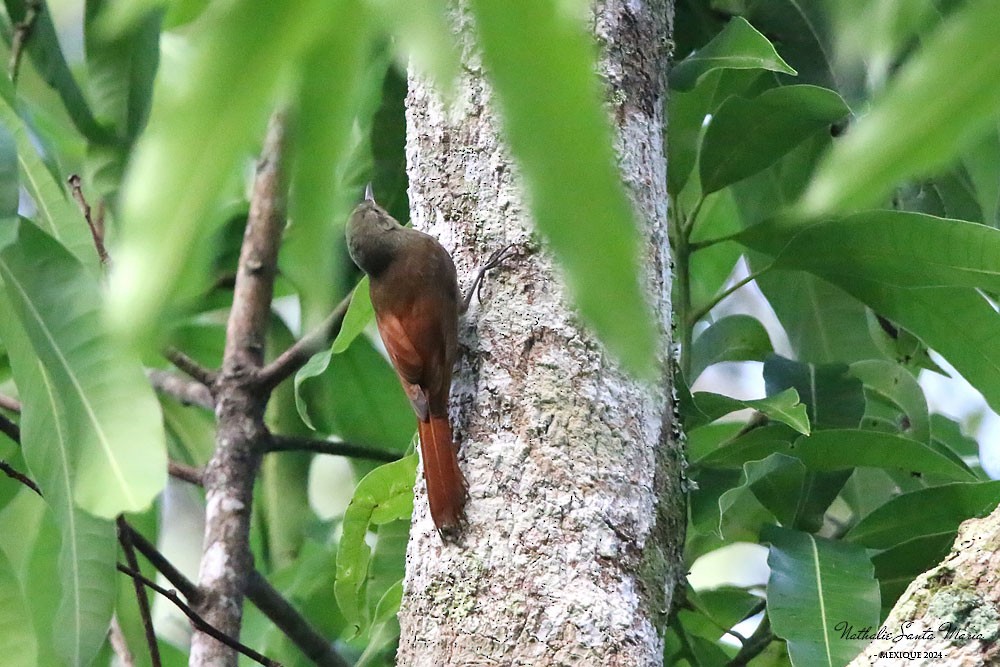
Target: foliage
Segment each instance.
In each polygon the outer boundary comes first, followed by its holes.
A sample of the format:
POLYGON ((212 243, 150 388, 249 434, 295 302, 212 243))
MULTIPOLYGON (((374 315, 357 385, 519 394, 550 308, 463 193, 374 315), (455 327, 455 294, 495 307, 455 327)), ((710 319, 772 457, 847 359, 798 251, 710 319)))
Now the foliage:
MULTIPOLYGON (((4 583, 6 629, 16 617, 32 619, 3 634, 12 652, 38 664, 109 664, 107 629, 113 612, 140 664, 149 664, 134 594, 113 567, 120 554, 113 519, 124 513, 151 540, 196 562, 202 535, 182 528, 188 518, 176 507, 204 502, 200 491, 166 485, 167 460, 203 467, 213 453, 215 426, 212 412, 154 393, 144 373, 168 367, 163 350, 172 346, 205 367, 220 367, 234 272, 248 210, 247 173, 272 110, 287 109, 290 131, 288 226, 280 249, 276 307, 267 347, 272 358, 319 324, 353 287, 355 295, 336 341, 272 394, 265 420, 274 434, 338 441, 400 457, 410 448, 415 420, 394 373, 371 339, 372 306, 343 246, 343 223, 366 181, 395 216, 407 219, 403 102, 408 64, 436 84, 446 105, 454 102, 459 50, 444 0, 416 4, 394 0, 281 3, 244 0, 210 3, 199 0, 88 0, 81 16, 61 2, 4 1, 3 34, 19 73, 0 80, 0 395, 19 399, 22 409, 1 414, 21 427, 18 439, 0 435, 1 455, 41 486, 42 500, 12 479, 0 484, 0 514, 17 529, 0 540, 0 578, 4 583), (102 263, 93 237, 106 241, 111 261, 102 263), (65 37, 83 32, 83 54, 65 37)), ((541 235, 562 262, 578 309, 615 356, 636 373, 655 373, 655 329, 639 286, 639 233, 617 174, 610 129, 580 7, 545 2, 471 7, 515 157, 520 161, 541 235), (603 261, 599 279, 589 264, 603 261)), ((251 540, 255 565, 345 657, 370 666, 389 662, 395 642, 416 456, 382 466, 357 458, 348 473, 331 474, 306 451, 267 455, 258 480, 251 540), (353 501, 330 512, 333 486, 353 501)), ((243 639, 286 665, 305 663, 300 647, 257 612, 248 612, 243 639)), ((185 659, 170 643, 184 640, 159 622, 161 651, 168 665, 185 659)), ((775 415, 794 406, 778 400, 775 415)))
POLYGON ((930 413, 918 379, 921 372, 942 372, 927 353, 937 351, 997 409, 999 373, 991 342, 999 333, 996 274, 1000 99, 983 77, 995 69, 996 48, 984 25, 1000 19, 995 3, 727 2, 691 0, 678 3, 677 27, 680 44, 668 108, 671 227, 676 273, 674 295, 681 346, 681 409, 688 435, 693 482, 686 554, 689 567, 701 556, 736 542, 757 542, 767 549, 770 577, 763 589, 743 589, 765 604, 749 605, 729 587, 714 609, 697 602, 712 590, 690 591, 691 607, 672 620, 665 657, 666 664, 749 664, 844 665, 865 645, 850 633, 877 626, 913 577, 937 563, 963 520, 991 512, 1000 499, 950 418, 930 413), (797 391, 805 429, 761 405, 689 389, 713 363, 761 360, 767 402, 797 391), (779 356, 764 326, 750 315, 735 315, 719 304, 754 278, 788 337, 791 359, 779 356), (754 634, 736 641, 718 630, 760 613, 754 634), (756 408, 749 420, 714 421, 731 410, 726 403, 756 408), (729 288, 727 279, 742 256, 751 274, 729 288), (784 642, 780 659, 767 647, 784 642))
MULTIPOLYGON (((693 479, 687 561, 739 540, 766 544, 773 573, 765 591, 735 587, 690 591, 666 635, 668 664, 726 664, 737 652, 725 632, 750 614, 767 614, 748 646, 775 664, 841 664, 858 645, 840 641, 817 607, 860 626, 882 617, 910 580, 940 558, 962 520, 991 511, 1000 494, 975 461, 976 449, 952 419, 930 413, 917 377, 938 370, 928 350, 938 352, 996 407, 1000 406, 996 261, 1000 256, 1000 146, 992 27, 1000 16, 989 2, 679 0, 676 15, 677 56, 668 108, 670 233, 677 272, 674 297, 682 371, 676 378, 693 479), (791 342, 790 359, 760 322, 716 307, 733 292, 726 281, 742 257, 791 342), (688 389, 716 363, 761 361, 766 396, 745 399, 688 389), (878 9, 899 20, 874 20, 878 9)), ((266 422, 275 433, 338 440, 403 456, 411 445, 414 418, 394 374, 370 339, 371 307, 343 248, 342 223, 366 180, 396 216, 407 217, 402 62, 436 83, 447 103, 461 72, 444 0, 420 3, 385 0, 285 3, 256 0, 89 0, 81 17, 43 3, 14 81, 0 76, 0 393, 20 399, 22 413, 0 408, 4 419, 20 422, 20 448, 0 434, 0 456, 39 483, 44 499, 12 480, 0 479, 0 554, 3 642, 24 664, 110 664, 107 627, 113 612, 141 665, 149 664, 134 596, 113 568, 120 555, 112 519, 124 511, 149 539, 198 555, 202 536, 185 528, 176 507, 200 492, 171 485, 164 501, 166 458, 200 467, 210 458, 215 436, 212 412, 152 393, 143 372, 166 367, 161 351, 172 344, 207 367, 219 367, 233 274, 247 213, 246 174, 272 109, 287 108, 293 121, 288 228, 280 251, 276 314, 267 347, 272 358, 317 324, 357 285, 341 335, 271 399, 266 422), (79 205, 81 193, 106 232, 112 264, 102 266, 79 205), (83 30, 85 53, 77 55, 56 34, 83 30), (82 176, 82 193, 65 184, 73 172, 82 176)), ((469 4, 512 148, 541 234, 563 267, 576 305, 612 354, 635 372, 655 372, 655 329, 640 291, 638 233, 615 168, 609 128, 578 2, 475 2, 469 4)), ((330 474, 307 453, 268 454, 255 498, 252 542, 257 569, 346 657, 367 665, 390 664, 395 641, 415 457, 382 466, 355 459, 350 473, 330 474), (353 497, 350 507, 327 511, 331 488, 353 497)), ((248 610, 242 639, 287 665, 309 664, 299 648, 259 612, 248 610)), ((32 3, 5 0, 3 63, 32 3)), ((165 664, 183 664, 185 657, 168 623, 158 623, 165 664)))

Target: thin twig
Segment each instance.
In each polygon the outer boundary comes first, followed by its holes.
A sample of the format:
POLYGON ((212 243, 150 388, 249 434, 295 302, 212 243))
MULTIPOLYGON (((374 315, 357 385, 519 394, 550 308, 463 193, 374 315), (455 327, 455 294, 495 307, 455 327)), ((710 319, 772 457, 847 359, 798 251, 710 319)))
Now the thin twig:
POLYGON ((21 473, 4 461, 0 461, 0 471, 1 471, 10 478, 14 479, 30 489, 40 496, 43 495, 40 489, 35 482, 25 475, 21 473))
POLYGON ((192 604, 197 604, 201 598, 201 593, 198 587, 182 573, 143 535, 132 526, 128 525, 131 540, 133 545, 150 563, 159 572, 192 604))
POLYGON ((16 24, 12 40, 9 64, 9 74, 12 82, 16 83, 23 54, 42 8, 42 2, 38 0, 29 0, 25 5, 25 11, 24 18, 16 24))
POLYGON ((67 181, 71 188, 72 194, 79 206, 84 216, 90 230, 96 250, 98 254, 101 264, 106 266, 109 262, 109 256, 105 244, 103 224, 103 216, 99 218, 95 222, 90 206, 85 197, 82 190, 82 181, 79 175, 72 174, 68 177, 67 181))
POLYGON ((356 445, 351 443, 338 442, 295 436, 272 435, 269 452, 292 451, 304 451, 378 461, 391 462, 398 460, 403 456, 399 453, 356 445))
MULTIPOLYGON (((152 621, 148 596, 144 586, 137 578, 132 579, 140 616, 149 653, 152 667, 163 667, 152 621)), ((119 516, 116 521, 118 539, 129 568, 136 573, 140 571, 131 537, 132 530, 123 517, 119 516)))
POLYGON ((0 408, 8 410, 15 413, 20 413, 22 409, 21 403, 18 400, 4 394, 0 394, 0 408))
POLYGON ((766 613, 752 635, 748 638, 739 651, 727 664, 726 662, 727 667, 744 667, 754 658, 761 654, 775 638, 775 635, 771 632, 769 619, 766 613))
POLYGON ((259 373, 259 379, 264 386, 271 387, 275 386, 298 370, 303 365, 317 352, 324 348, 339 332, 351 300, 351 294, 342 300, 316 329, 297 341, 271 362, 263 367, 259 373))
POLYGON ((108 637, 118 663, 122 667, 135 667, 135 660, 128 646, 119 622, 117 614, 112 616, 108 637))
POLYGON ((217 372, 211 370, 203 366, 177 348, 170 347, 164 353, 165 357, 176 367, 195 380, 209 388, 213 386, 218 376, 217 372))
POLYGON ((311 357, 329 343, 339 332, 351 300, 351 295, 347 295, 334 309, 319 327, 296 342, 258 372, 258 383, 265 389, 272 389, 299 370, 311 357))
POLYGON ((196 486, 203 486, 203 476, 204 472, 202 468, 197 467, 171 460, 168 463, 168 474, 172 477, 189 483, 196 486))
POLYGON ((253 570, 247 580, 246 594, 253 604, 261 611, 318 667, 348 667, 349 663, 335 651, 331 641, 319 633, 258 571, 253 570))
MULTIPOLYGON (((255 606, 289 637, 302 652, 312 659, 321 667, 339 667, 349 664, 338 655, 329 640, 318 632, 258 571, 254 570, 247 576, 246 595, 255 606)), ((155 546, 133 527, 129 526, 133 546, 192 604, 197 604, 201 594, 197 586, 174 566, 155 546)))
POLYGON ((283 667, 280 663, 265 656, 218 630, 207 622, 181 599, 177 591, 165 589, 143 575, 121 563, 116 563, 117 569, 155 591, 172 602, 183 613, 188 617, 194 627, 224 644, 266 667, 283 667))
POLYGON ((0 414, 0 432, 4 433, 12 440, 17 443, 20 443, 20 429, 19 425, 2 414, 0 414))
POLYGON ((711 311, 714 307, 740 289, 758 278, 771 268, 769 265, 763 269, 751 273, 717 295, 706 304, 699 309, 688 316, 688 326, 692 326, 711 311))
POLYGON ((210 390, 204 385, 199 382, 192 381, 167 371, 153 369, 147 371, 147 376, 154 389, 176 399, 185 405, 194 405, 213 411, 215 403, 210 390))

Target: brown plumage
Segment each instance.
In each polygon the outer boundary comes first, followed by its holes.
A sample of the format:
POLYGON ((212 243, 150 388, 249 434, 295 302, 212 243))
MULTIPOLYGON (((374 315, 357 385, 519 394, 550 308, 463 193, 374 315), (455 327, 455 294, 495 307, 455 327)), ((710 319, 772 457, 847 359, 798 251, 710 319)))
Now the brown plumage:
POLYGON ((455 266, 448 252, 432 237, 422 232, 402 226, 371 199, 369 190, 364 201, 353 212, 347 227, 348 246, 352 259, 370 277, 370 293, 379 332, 404 389, 417 416, 422 458, 431 516, 440 533, 456 528, 461 520, 467 496, 465 481, 459 467, 448 414, 452 369, 457 353, 458 316, 463 307, 458 287, 455 266))

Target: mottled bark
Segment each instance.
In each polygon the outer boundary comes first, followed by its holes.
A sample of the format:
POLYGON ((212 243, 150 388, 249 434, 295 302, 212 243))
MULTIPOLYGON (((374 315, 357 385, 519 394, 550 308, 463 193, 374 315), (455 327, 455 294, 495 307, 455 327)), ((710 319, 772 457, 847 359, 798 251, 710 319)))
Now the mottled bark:
MULTIPOLYGON (((278 114, 272 120, 258 166, 248 221, 240 256, 232 307, 227 327, 223 364, 213 386, 217 424, 216 449, 203 475, 206 499, 206 528, 199 578, 198 613, 211 625, 229 637, 239 638, 246 578, 254 568, 248 542, 253 487, 262 452, 271 438, 262 420, 269 393, 261 388, 257 375, 263 363, 265 337, 269 321, 279 242, 284 225, 284 185, 281 165, 285 131, 283 118, 278 114)), ((202 631, 193 632, 189 664, 193 667, 237 667, 237 653, 202 631)))
POLYGON ((991 665, 1000 662, 1000 588, 997 581, 1000 567, 1000 509, 988 517, 967 521, 961 526, 950 554, 937 566, 915 579, 903 594, 881 627, 886 639, 876 639, 851 663, 852 667, 910 665, 991 665))
MULTIPOLYGON (((669 381, 659 388, 643 387, 620 372, 570 309, 559 271, 545 251, 517 259, 487 278, 480 306, 474 303, 461 328, 462 357, 453 386, 451 415, 469 488, 468 524, 458 544, 443 543, 431 524, 420 480, 408 555, 398 665, 657 665, 662 661, 661 627, 676 583, 685 574, 681 556, 684 522, 679 446, 673 437, 669 381)), ((499 137, 491 92, 474 47, 467 15, 456 19, 464 45, 464 72, 459 91, 459 113, 446 111, 424 81, 411 77, 407 108, 407 152, 412 215, 415 226, 433 234, 452 252, 465 285, 492 249, 531 238, 532 224, 510 156, 499 137)), ((670 8, 667 2, 614 2, 599 3, 592 26, 603 53, 600 69, 606 83, 609 116, 615 120, 621 171, 646 235, 648 290, 663 325, 666 357, 669 313, 663 108, 670 8)))

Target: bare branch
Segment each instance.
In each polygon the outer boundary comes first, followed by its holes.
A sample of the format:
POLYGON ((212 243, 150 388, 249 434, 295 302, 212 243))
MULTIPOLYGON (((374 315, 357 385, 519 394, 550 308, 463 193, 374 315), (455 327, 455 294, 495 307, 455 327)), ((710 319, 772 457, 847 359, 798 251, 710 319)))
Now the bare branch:
POLYGON ((25 5, 25 12, 23 20, 15 24, 11 47, 9 63, 9 73, 11 81, 16 83, 23 52, 32 33, 39 15, 42 9, 42 0, 28 0, 25 5))
POLYGON ((186 405, 195 405, 213 411, 215 403, 210 390, 204 385, 199 382, 194 382, 178 376, 170 372, 152 369, 147 371, 147 375, 154 389, 164 394, 171 396, 186 405))
POLYGON ((201 599, 201 593, 197 586, 174 566, 149 540, 132 526, 128 525, 131 540, 133 545, 153 566, 159 572, 192 604, 198 604, 201 599))
POLYGON ((68 177, 67 181, 71 188, 72 194, 79 206, 84 216, 90 230, 95 247, 102 265, 107 265, 109 262, 109 257, 104 240, 103 216, 99 216, 96 222, 92 214, 91 208, 84 195, 82 189, 82 182, 80 176, 76 174, 72 174, 68 177))
POLYGON ((14 468, 4 461, 0 461, 0 472, 2 472, 10 478, 19 482, 33 491, 40 496, 43 495, 40 489, 35 482, 25 475, 14 468))
MULTIPOLYGON (((152 666, 161 667, 162 663, 152 621, 148 597, 145 588, 137 578, 132 579, 140 616, 143 627, 152 666)), ((119 515, 116 521, 118 539, 129 568, 136 573, 140 571, 131 537, 132 531, 123 516, 119 515)))
POLYGON ((0 414, 0 432, 4 433, 12 440, 17 443, 20 443, 20 429, 19 425, 2 414, 0 414))
POLYGON ((188 617, 194 627, 200 631, 266 667, 282 667, 281 663, 268 658, 251 648, 234 639, 225 633, 220 631, 209 623, 182 600, 176 591, 163 588, 140 573, 118 562, 117 569, 158 593, 169 600, 188 617))
POLYGON ((201 468, 171 460, 168 463, 168 472, 170 476, 189 483, 196 486, 202 486, 204 472, 201 468))
MULTIPOLYGON (((250 519, 254 483, 262 455, 270 436, 262 419, 269 395, 258 383, 258 374, 263 364, 266 333, 269 325, 279 243, 285 225, 283 157, 285 146, 285 116, 279 112, 272 117, 257 168, 246 229, 241 249, 227 329, 222 368, 214 385, 217 425, 215 451, 205 470, 206 524, 203 552, 212 556, 203 559, 198 584, 204 596, 197 609, 212 626, 231 636, 239 636, 246 579, 253 568, 249 544, 250 519)), ((236 654, 197 631, 192 638, 191 667, 237 667, 236 654)))
MULTIPOLYGON (((321 635, 258 571, 252 570, 247 579, 246 594, 253 604, 291 639, 301 651, 321 667, 339 667, 349 664, 337 654, 328 638, 321 635)), ((130 537, 136 549, 192 604, 197 604, 201 594, 196 585, 167 560, 159 550, 133 527, 129 526, 130 537)))
POLYGON ((318 453, 388 462, 392 462, 402 458, 399 453, 370 448, 350 443, 330 441, 297 436, 272 435, 269 452, 294 451, 308 451, 318 453))
POLYGON ((315 354, 324 348, 339 332, 351 300, 351 295, 347 295, 335 308, 319 327, 299 340, 258 372, 258 381, 263 388, 272 389, 296 372, 315 354))
POLYGON ((248 578, 246 592, 249 599, 311 660, 320 667, 348 667, 349 663, 335 651, 330 641, 319 633, 258 571, 254 570, 248 578))
POLYGON ((8 410, 16 413, 20 413, 22 408, 19 401, 9 396, 0 393, 0 408, 8 410))
POLYGON ((166 358, 179 369, 192 378, 210 389, 214 385, 219 373, 206 368, 177 348, 170 347, 164 353, 166 358))

